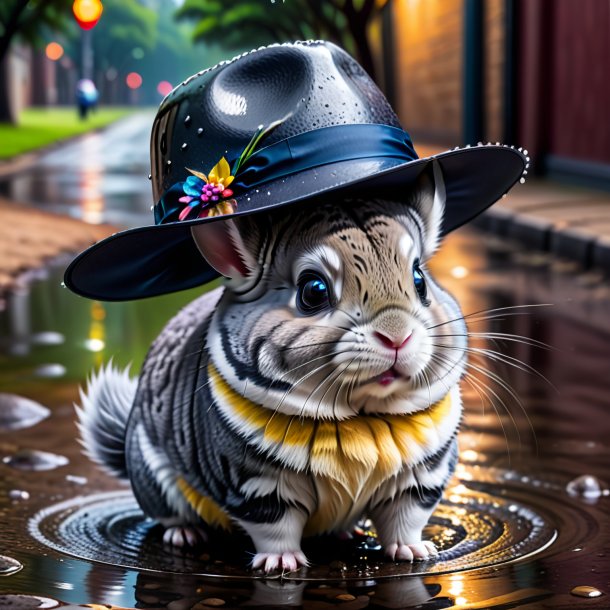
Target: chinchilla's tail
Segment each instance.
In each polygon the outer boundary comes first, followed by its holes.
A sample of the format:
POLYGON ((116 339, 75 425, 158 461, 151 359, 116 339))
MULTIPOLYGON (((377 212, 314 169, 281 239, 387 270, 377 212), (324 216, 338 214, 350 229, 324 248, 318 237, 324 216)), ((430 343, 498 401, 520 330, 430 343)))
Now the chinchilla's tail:
POLYGON ((81 407, 76 406, 78 425, 81 435, 80 441, 87 456, 115 476, 126 479, 127 475, 125 453, 125 438, 127 422, 137 387, 137 380, 129 376, 129 368, 120 371, 111 362, 92 375, 88 381, 86 391, 80 390, 81 407))

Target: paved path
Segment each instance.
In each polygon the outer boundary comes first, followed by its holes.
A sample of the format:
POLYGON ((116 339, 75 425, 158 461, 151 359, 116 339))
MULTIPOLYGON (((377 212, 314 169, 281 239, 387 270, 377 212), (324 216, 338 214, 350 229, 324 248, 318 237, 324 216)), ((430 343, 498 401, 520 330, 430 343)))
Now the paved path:
POLYGON ((152 203, 151 185, 147 178, 149 171, 149 136, 154 114, 149 112, 142 112, 125 118, 101 131, 90 133, 41 155, 35 164, 16 174, 0 179, 0 194, 11 200, 35 205, 41 209, 65 214, 96 224, 104 222, 123 227, 128 227, 153 222, 150 207, 152 203))

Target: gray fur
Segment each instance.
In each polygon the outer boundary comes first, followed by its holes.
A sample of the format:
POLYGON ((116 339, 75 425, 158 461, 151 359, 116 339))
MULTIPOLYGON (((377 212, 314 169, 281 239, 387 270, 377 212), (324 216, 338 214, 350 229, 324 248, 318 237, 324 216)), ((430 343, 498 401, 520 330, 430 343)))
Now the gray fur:
MULTIPOLYGON (((412 206, 381 200, 326 201, 296 212, 286 210, 198 227, 193 233, 203 255, 212 259, 228 277, 227 286, 200 297, 171 320, 151 348, 143 367, 128 422, 124 402, 112 424, 111 451, 104 451, 106 439, 84 430, 94 447, 93 455, 129 478, 143 510, 159 521, 195 525, 199 517, 178 490, 179 480, 211 500, 252 537, 258 552, 253 565, 293 567, 306 561, 300 550, 301 532, 323 502, 338 513, 326 528, 346 528, 365 511, 373 516, 390 556, 405 559, 431 552, 429 543, 421 543, 421 531, 455 467, 455 436, 461 412, 458 382, 465 365, 465 327, 458 304, 426 273, 428 297, 424 302, 414 287, 413 266, 419 258, 422 268, 436 246, 443 205, 426 175, 414 189, 412 206), (315 436, 325 423, 394 416, 406 417, 429 409, 449 392, 451 396, 451 415, 434 429, 424 443, 413 447, 408 460, 382 481, 362 479, 352 490, 351 510, 343 510, 330 478, 317 475, 312 445, 290 445, 266 436, 274 418, 289 418, 288 429, 307 419, 315 436), (297 278, 312 269, 326 276, 333 292, 333 305, 316 315, 302 316, 295 306, 297 278), (235 396, 267 414, 267 424, 262 429, 234 411, 235 396), (414 342, 392 356, 374 339, 378 333, 414 342), (445 350, 428 329, 443 323, 445 350), (376 381, 378 375, 393 370, 398 377, 387 386, 376 381), (230 390, 228 395, 208 373, 210 365, 230 390), (113 452, 121 449, 125 440, 125 462, 117 462, 113 452), (208 240, 210 230, 227 233, 208 240)), ((107 401, 84 397, 86 414, 94 406, 108 412, 107 401)), ((88 415, 83 421, 97 422, 104 415, 88 415)))

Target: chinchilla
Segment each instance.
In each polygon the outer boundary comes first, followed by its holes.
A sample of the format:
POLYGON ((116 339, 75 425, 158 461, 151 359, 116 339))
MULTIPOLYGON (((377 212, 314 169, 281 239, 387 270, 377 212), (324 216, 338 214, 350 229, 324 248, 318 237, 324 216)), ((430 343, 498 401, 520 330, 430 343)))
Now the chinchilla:
POLYGON ((437 284, 425 265, 437 246, 445 202, 441 174, 429 166, 399 202, 359 193, 317 201, 315 205, 288 208, 192 227, 192 236, 204 258, 226 278, 224 286, 202 295, 174 317, 154 342, 136 380, 108 365, 91 378, 78 411, 83 442, 89 456, 119 477, 129 480, 142 511, 166 527, 164 542, 177 546, 196 545, 210 528, 245 531, 256 547, 252 568, 292 570, 308 562, 301 549, 302 536, 348 530, 364 515, 372 519, 387 555, 395 560, 427 559, 437 553, 432 543, 422 539, 422 532, 457 463, 456 436, 462 412, 459 384, 466 362, 466 327, 457 301, 437 284), (433 337, 437 326, 443 325, 443 347, 433 337))

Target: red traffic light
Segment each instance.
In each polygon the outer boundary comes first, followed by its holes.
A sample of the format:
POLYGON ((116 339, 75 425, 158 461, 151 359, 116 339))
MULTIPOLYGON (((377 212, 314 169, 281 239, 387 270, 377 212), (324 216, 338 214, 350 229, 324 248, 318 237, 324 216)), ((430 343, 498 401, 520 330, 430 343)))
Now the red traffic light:
POLYGON ((100 0, 75 0, 72 8, 74 16, 79 26, 83 29, 88 30, 94 28, 101 16, 103 11, 103 6, 100 0))

